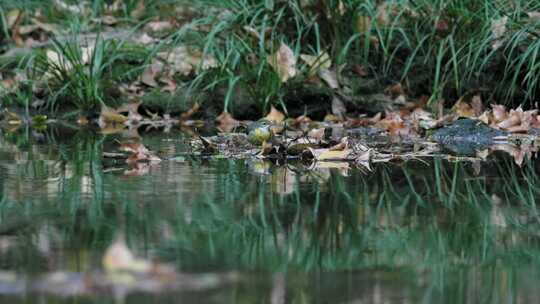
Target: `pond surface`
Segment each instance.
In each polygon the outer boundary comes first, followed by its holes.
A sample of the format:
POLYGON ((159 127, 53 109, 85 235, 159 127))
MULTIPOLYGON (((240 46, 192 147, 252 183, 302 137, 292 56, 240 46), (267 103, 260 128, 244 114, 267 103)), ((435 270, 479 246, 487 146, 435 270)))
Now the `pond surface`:
POLYGON ((483 163, 456 162, 434 159, 374 165, 372 171, 349 168, 343 164, 308 165, 299 163, 276 164, 259 160, 206 159, 189 155, 188 134, 157 132, 143 135, 143 144, 167 159, 161 163, 128 166, 117 160, 102 158, 103 151, 116 151, 121 135, 102 135, 82 130, 51 130, 41 133, 29 130, 0 133, 0 303, 146 303, 150 302, 219 303, 533 303, 540 297, 540 222, 536 201, 540 194, 539 166, 528 160, 520 167, 503 155, 494 155, 483 163), (89 274, 103 272, 102 256, 118 235, 123 235, 132 252, 139 257, 169 264, 190 283, 161 291, 149 286, 143 290, 117 287, 91 289, 86 281, 89 274))

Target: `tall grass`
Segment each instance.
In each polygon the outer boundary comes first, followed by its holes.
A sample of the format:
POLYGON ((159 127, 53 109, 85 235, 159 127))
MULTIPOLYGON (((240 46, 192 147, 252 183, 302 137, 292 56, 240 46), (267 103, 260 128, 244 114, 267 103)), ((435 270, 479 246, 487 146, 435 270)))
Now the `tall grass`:
MULTIPOLYGON (((480 91, 487 102, 522 104, 532 105, 539 93, 538 82, 540 65, 538 59, 540 23, 533 13, 540 11, 540 4, 531 0, 507 1, 487 1, 399 0, 391 1, 357 0, 265 1, 252 0, 226 1, 199 0, 195 1, 169 0, 149 3, 140 22, 145 22, 157 17, 163 19, 174 17, 175 8, 186 6, 191 7, 191 14, 180 21, 187 22, 150 52, 146 62, 150 62, 158 51, 180 45, 196 47, 219 61, 219 68, 203 70, 190 79, 179 77, 178 82, 187 82, 188 91, 208 91, 216 95, 210 99, 229 111, 247 106, 255 107, 260 113, 266 111, 270 104, 281 105, 283 109, 319 103, 329 104, 334 91, 310 77, 310 68, 299 59, 297 76, 283 84, 266 59, 283 43, 289 46, 297 57, 301 54, 318 55, 328 52, 339 80, 353 103, 363 103, 374 93, 379 93, 393 83, 401 82, 411 97, 429 96, 431 101, 445 100, 450 103, 467 92, 480 91), (505 18, 507 22, 499 37, 492 26, 505 18), (357 75, 360 66, 368 75, 357 75)), ((90 73, 83 73, 78 63, 80 53, 73 46, 81 41, 73 41, 65 43, 56 43, 53 48, 75 63, 73 73, 58 72, 51 82, 56 84, 50 92, 50 100, 53 105, 62 91, 76 97, 75 106, 86 109, 103 102, 104 83, 117 81, 107 73, 122 56, 118 54, 120 48, 110 41, 97 42, 95 46, 103 51, 103 55, 94 56, 90 73), (58 83, 71 84, 63 89, 58 83)), ((91 9, 89 14, 70 19, 64 11, 39 1, 10 1, 0 5, 4 36, 10 32, 5 27, 5 15, 11 9, 16 8, 34 11, 39 8, 45 18, 64 27, 77 24, 85 30, 101 31, 101 26, 92 26, 91 18, 98 19, 105 13, 108 2, 100 0, 82 2, 91 9)), ((130 13, 137 7, 138 0, 125 1, 124 11, 114 13, 126 24, 137 27, 139 21, 131 19, 130 13)))

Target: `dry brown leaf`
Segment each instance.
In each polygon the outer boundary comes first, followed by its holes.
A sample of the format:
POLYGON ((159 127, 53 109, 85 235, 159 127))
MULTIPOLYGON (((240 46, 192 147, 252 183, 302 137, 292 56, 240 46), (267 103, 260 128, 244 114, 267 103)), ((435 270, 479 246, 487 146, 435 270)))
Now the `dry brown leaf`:
POLYGON ((457 114, 460 117, 470 118, 475 117, 474 109, 473 109, 471 105, 464 101, 462 96, 457 102, 456 102, 452 108, 453 112, 457 114))
POLYGON ((167 31, 173 29, 173 24, 169 21, 152 21, 150 22, 149 22, 145 25, 145 29, 150 31, 153 32, 162 32, 167 31))
POLYGON ((144 70, 141 76, 141 81, 142 83, 151 87, 156 87, 159 85, 158 84, 155 78, 159 72, 160 74, 163 69, 163 65, 160 61, 156 61, 153 63, 144 70))
POLYGON ((289 79, 293 77, 297 74, 296 66, 297 60, 292 49, 285 44, 281 43, 280 47, 275 53, 268 56, 267 59, 268 64, 273 68, 280 78, 281 82, 285 82, 289 79))
POLYGON ((491 112, 490 111, 486 111, 479 116, 478 115, 478 120, 482 122, 487 125, 491 124, 490 123, 491 112))
POLYGON ((330 88, 334 89, 338 89, 339 87, 339 83, 337 79, 337 73, 333 70, 325 69, 321 69, 318 71, 318 75, 330 88))
POLYGON ((20 27, 24 13, 21 11, 17 11, 18 13, 17 17, 15 19, 11 28, 11 33, 12 37, 11 37, 15 44, 19 46, 24 46, 24 44, 25 44, 20 32, 20 27))
POLYGON ((370 171, 372 171, 370 164, 371 158, 371 149, 367 149, 359 154, 356 158, 355 161, 356 164, 361 166, 364 167, 370 171))
POLYGON ((508 117, 508 113, 506 107, 503 105, 491 104, 494 121, 496 123, 498 123, 504 120, 508 117))
POLYGON ((186 112, 181 114, 180 116, 180 120, 186 120, 192 117, 200 108, 200 106, 198 102, 195 102, 191 108, 187 111, 186 112))
POLYGON ((319 142, 323 140, 325 135, 325 127, 323 127, 321 128, 313 129, 308 132, 307 136, 311 139, 315 140, 315 141, 319 142))
POLYGON ((180 46, 168 52, 164 52, 158 53, 159 57, 166 60, 171 66, 174 71, 179 72, 184 75, 189 75, 193 71, 200 67, 203 70, 214 68, 218 66, 217 60, 213 57, 209 55, 203 55, 201 51, 197 49, 191 49, 185 46, 180 46))
POLYGON ((144 0, 139 0, 136 7, 135 8, 130 14, 131 17, 135 19, 137 19, 141 18, 146 10, 146 8, 144 0))
POLYGON ((263 119, 267 120, 274 123, 280 123, 284 121, 285 117, 285 115, 281 112, 278 110, 272 105, 270 111, 263 119))
POLYGON ((128 121, 132 123, 137 122, 143 120, 143 116, 139 114, 139 108, 142 103, 143 102, 139 101, 137 102, 133 102, 127 103, 116 109, 116 112, 119 113, 127 112, 128 121))
POLYGON ((345 119, 345 115, 347 111, 347 109, 345 105, 341 99, 337 96, 333 96, 332 101, 331 107, 332 111, 332 115, 333 114, 341 119, 339 120, 343 120, 345 119))
POLYGON ((481 115, 483 111, 483 105, 482 100, 480 94, 476 94, 472 97, 471 102, 471 106, 473 110, 475 117, 477 117, 481 115))
POLYGON ((240 125, 240 123, 238 120, 234 119, 230 113, 223 111, 217 118, 216 116, 216 121, 219 125, 217 127, 221 132, 225 132, 226 133, 230 132, 234 129, 240 125))
POLYGON ((506 26, 508 21, 508 17, 504 15, 504 17, 497 19, 492 20, 491 27, 492 34, 493 38, 492 48, 497 49, 501 47, 503 43, 503 38, 506 31, 506 26))

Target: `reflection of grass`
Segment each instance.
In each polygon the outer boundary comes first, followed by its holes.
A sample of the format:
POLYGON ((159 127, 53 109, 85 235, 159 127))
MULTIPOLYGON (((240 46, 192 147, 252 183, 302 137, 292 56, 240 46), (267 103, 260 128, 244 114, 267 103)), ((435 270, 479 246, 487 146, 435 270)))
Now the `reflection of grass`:
MULTIPOLYGON (((535 202, 540 181, 532 162, 520 170, 511 160, 502 159, 496 164, 484 163, 480 176, 476 176, 470 164, 435 160, 430 166, 420 163, 378 166, 369 176, 356 172, 345 178, 336 171, 318 174, 320 181, 297 181, 291 194, 275 194, 272 176, 251 174, 243 161, 217 160, 206 163, 196 159, 190 160, 191 164, 178 167, 164 162, 150 176, 124 179, 116 175, 101 172, 102 137, 92 138, 82 134, 73 143, 59 144, 59 151, 50 155, 59 159, 61 180, 58 195, 52 199, 34 197, 29 202, 15 202, 5 199, 0 207, 0 218, 3 225, 7 219, 16 219, 21 223, 34 222, 19 232, 24 250, 35 251, 36 235, 53 235, 54 241, 66 248, 91 249, 96 260, 121 226, 131 245, 141 252, 175 262, 182 268, 188 270, 247 269, 317 271, 386 268, 396 268, 418 274, 428 271, 435 287, 450 284, 445 277, 461 269, 479 269, 483 276, 500 270, 500 266, 517 267, 540 262, 540 245, 536 237, 539 226, 535 202), (503 203, 493 202, 493 195, 500 197, 503 203), (185 182, 177 183, 179 171, 185 182), (159 179, 159 187, 155 189, 154 179, 159 179), (180 187, 171 194, 170 186, 180 187)), ((35 252, 28 256, 21 256, 17 265, 24 265, 24 259, 40 254, 35 252)), ((33 177, 46 180, 47 170, 45 174, 33 177)))

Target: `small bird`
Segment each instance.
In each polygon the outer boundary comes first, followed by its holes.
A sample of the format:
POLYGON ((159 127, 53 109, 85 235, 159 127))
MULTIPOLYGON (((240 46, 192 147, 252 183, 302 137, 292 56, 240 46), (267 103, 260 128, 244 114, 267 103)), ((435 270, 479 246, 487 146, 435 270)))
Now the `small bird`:
POLYGON ((274 134, 271 128, 273 124, 267 120, 260 120, 250 124, 247 129, 248 133, 248 140, 251 144, 256 145, 261 145, 266 142, 272 139, 274 134))

